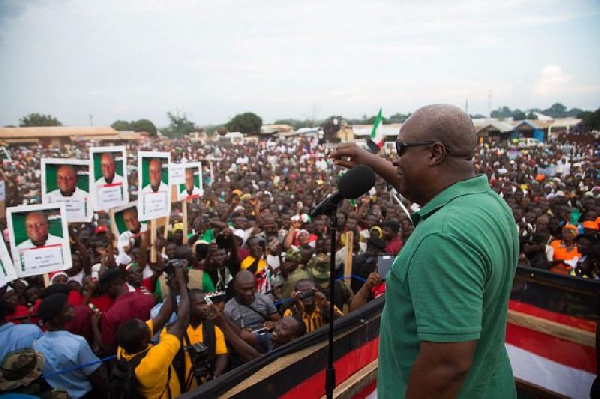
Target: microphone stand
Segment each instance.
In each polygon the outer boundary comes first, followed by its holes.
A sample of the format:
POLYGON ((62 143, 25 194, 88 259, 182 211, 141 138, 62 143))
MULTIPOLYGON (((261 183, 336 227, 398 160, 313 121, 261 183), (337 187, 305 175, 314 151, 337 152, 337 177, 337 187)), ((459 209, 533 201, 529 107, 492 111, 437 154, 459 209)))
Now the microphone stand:
POLYGON ((334 306, 335 275, 336 239, 337 221, 336 206, 328 215, 330 220, 329 227, 331 245, 330 252, 330 265, 329 269, 330 273, 329 292, 329 300, 330 304, 329 309, 328 359, 328 363, 326 371, 326 395, 327 399, 333 399, 333 394, 336 383, 336 376, 334 362, 334 353, 333 349, 334 339, 334 328, 333 324, 334 306))

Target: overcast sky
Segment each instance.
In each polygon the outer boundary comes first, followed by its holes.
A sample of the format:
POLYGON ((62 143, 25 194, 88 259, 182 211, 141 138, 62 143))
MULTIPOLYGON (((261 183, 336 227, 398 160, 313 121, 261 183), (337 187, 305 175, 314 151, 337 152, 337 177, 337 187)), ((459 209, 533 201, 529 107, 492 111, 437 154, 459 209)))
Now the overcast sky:
POLYGON ((327 1, 129 0, 0 0, 0 125, 17 124, 20 117, 32 112, 51 114, 67 125, 89 125, 92 113, 94 125, 110 125, 114 120, 148 118, 160 127, 167 124, 167 111, 185 113, 198 125, 223 123, 240 112, 256 112, 267 124, 278 118, 325 118, 335 113, 350 118, 376 114, 381 106, 386 117, 397 112, 408 113, 428 103, 450 103, 463 107, 468 97, 470 113, 489 113, 489 92, 493 109, 505 105, 514 108, 547 107, 558 100, 570 108, 598 109, 600 103, 600 1, 596 0, 465 0, 327 1))

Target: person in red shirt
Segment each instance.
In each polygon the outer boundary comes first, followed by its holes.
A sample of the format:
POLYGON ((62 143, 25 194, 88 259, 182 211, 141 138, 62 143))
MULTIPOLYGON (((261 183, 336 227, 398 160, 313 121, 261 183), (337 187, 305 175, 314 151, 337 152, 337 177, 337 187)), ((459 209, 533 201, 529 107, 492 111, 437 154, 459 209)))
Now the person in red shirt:
POLYGON ((104 350, 110 353, 116 353, 116 347, 114 346, 115 334, 118 328, 128 320, 136 318, 145 321, 150 318, 150 311, 155 304, 155 299, 153 295, 149 295, 136 292, 129 292, 125 282, 125 275, 118 269, 110 269, 101 276, 99 282, 101 287, 114 301, 112 307, 102 315, 100 322, 101 330, 101 342, 104 350))
POLYGON ((400 226, 396 220, 390 220, 382 223, 382 231, 383 237, 386 241, 385 253, 396 256, 402 248, 403 244, 402 240, 399 238, 398 234, 400 226))

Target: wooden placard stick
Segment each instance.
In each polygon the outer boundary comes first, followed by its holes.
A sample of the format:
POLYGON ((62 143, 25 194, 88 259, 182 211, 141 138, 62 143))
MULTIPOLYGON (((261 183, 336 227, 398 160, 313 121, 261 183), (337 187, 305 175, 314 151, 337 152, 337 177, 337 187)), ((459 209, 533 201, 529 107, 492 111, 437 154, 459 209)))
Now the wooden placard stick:
POLYGON ((115 219, 115 216, 114 209, 110 209, 109 212, 110 227, 114 241, 113 239, 113 245, 116 249, 117 246, 119 234, 115 219))
POLYGON ((156 247, 157 235, 156 230, 157 226, 156 219, 152 219, 150 222, 150 230, 151 228, 150 235, 151 248, 150 259, 151 263, 155 263, 157 260, 157 254, 156 247))
POLYGON ((187 220, 188 216, 188 212, 187 207, 188 203, 187 199, 182 201, 183 221, 183 244, 187 244, 188 241, 187 236, 187 229, 188 225, 187 220))
POLYGON ((47 287, 48 287, 50 282, 49 275, 48 273, 44 273, 43 276, 44 282, 44 286, 47 287))
POLYGON ((165 217, 165 221, 164 225, 163 236, 165 244, 162 249, 162 254, 165 255, 166 253, 166 243, 168 239, 168 234, 169 216, 165 217))
POLYGON ((346 238, 345 239, 345 251, 344 274, 344 282, 350 290, 351 282, 352 266, 353 244, 353 236, 354 232, 351 230, 345 233, 346 238))

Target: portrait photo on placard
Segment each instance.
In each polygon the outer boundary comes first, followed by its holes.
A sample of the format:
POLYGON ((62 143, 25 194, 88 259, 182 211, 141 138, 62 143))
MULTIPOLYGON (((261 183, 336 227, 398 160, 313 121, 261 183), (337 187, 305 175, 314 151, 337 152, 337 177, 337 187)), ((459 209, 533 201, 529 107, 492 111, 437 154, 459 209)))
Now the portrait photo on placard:
POLYGON ((140 188, 138 196, 138 204, 139 220, 144 221, 169 216, 171 209, 171 201, 169 177, 170 152, 152 152, 140 151, 138 154, 138 187, 140 188))
POLYGON ((130 251, 134 248, 138 248, 141 246, 142 234, 146 232, 148 228, 148 223, 140 222, 138 216, 137 202, 133 202, 125 206, 119 207, 114 209, 112 215, 111 224, 116 228, 117 245, 120 254, 130 254, 130 251))
POLYGON ((11 259, 7 248, 5 244, 3 239, 0 239, 0 287, 2 287, 13 280, 17 279, 17 277, 12 260, 11 259))
POLYGON ((90 222, 93 215, 93 211, 89 193, 90 191, 90 185, 89 162, 84 160, 63 159, 55 158, 43 158, 41 179, 42 187, 42 203, 65 203, 67 215, 67 220, 69 223, 82 222, 90 222))
POLYGON ((127 204, 129 199, 127 172, 126 151, 124 146, 118 146, 114 147, 98 147, 90 149, 90 175, 92 176, 90 184, 94 210, 107 210, 119 206, 127 204))
POLYGON ((178 200, 182 200, 198 198, 203 195, 202 176, 202 171, 200 163, 187 163, 184 167, 184 184, 178 184, 178 200))
POLYGON ((7 209, 7 218, 13 263, 18 277, 27 277, 71 268, 72 264, 66 216, 66 207, 64 203, 21 206, 7 209))

